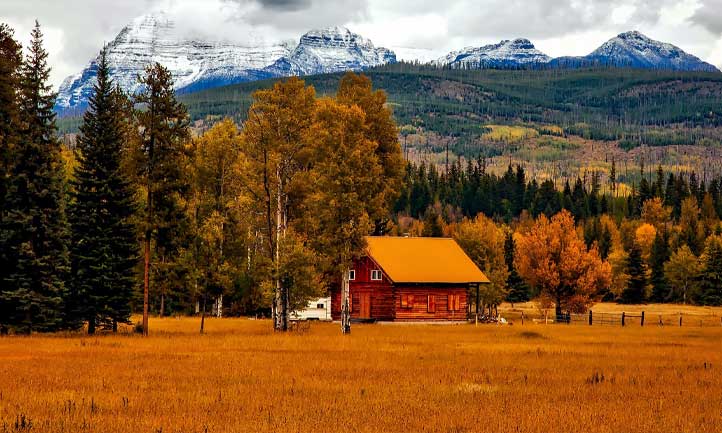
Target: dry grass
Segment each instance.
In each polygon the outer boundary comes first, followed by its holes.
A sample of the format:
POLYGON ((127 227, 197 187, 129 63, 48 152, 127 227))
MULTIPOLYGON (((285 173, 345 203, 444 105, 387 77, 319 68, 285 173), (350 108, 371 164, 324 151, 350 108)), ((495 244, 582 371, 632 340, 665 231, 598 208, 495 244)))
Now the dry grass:
POLYGON ((434 431, 443 432, 510 431, 537 432, 722 432, 722 327, 690 328, 664 327, 506 326, 405 326, 355 325, 351 336, 341 336, 337 324, 314 324, 306 335, 273 335, 269 322, 235 319, 209 320, 206 335, 197 335, 197 319, 151 320, 151 338, 128 335, 89 337, 73 336, 0 337, 0 432, 297 432, 301 431, 408 432, 434 431))

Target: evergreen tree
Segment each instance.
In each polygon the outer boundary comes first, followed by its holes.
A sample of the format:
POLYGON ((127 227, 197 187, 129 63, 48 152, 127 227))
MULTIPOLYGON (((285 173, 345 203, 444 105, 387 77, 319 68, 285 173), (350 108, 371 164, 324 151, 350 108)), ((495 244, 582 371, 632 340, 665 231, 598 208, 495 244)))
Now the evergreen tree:
MULTIPOLYGON (((19 121, 18 90, 20 85, 20 67, 22 63, 21 46, 15 41, 13 29, 4 24, 0 24, 0 228, 2 223, 5 212, 6 195, 12 167, 12 153, 17 145, 19 139, 18 135, 19 121)), ((0 232, 0 333, 6 333, 7 320, 13 312, 12 306, 5 301, 1 293, 5 291, 11 291, 10 287, 6 288, 4 282, 10 270, 9 257, 6 257, 8 250, 4 243, 4 238, 0 232)))
POLYGON ((506 299, 509 303, 525 302, 529 300, 529 288, 518 273, 514 264, 515 244, 512 233, 511 231, 506 234, 504 246, 504 254, 505 260, 508 270, 507 284, 508 292, 506 299))
POLYGON ((134 212, 133 195, 129 181, 121 169, 125 141, 123 119, 123 96, 118 89, 114 89, 110 78, 105 49, 100 54, 94 93, 89 100, 89 107, 84 115, 77 146, 78 165, 75 170, 74 179, 73 199, 68 212, 72 230, 71 265, 73 276, 66 304, 66 322, 69 327, 79 327, 83 321, 88 321, 88 334, 94 333, 98 323, 117 331, 117 323, 127 323, 130 315, 130 305, 134 283, 134 268, 137 258, 137 246, 134 227, 129 221, 134 212))
POLYGON ((695 297, 695 303, 702 305, 722 305, 722 236, 716 235, 711 237, 707 240, 705 251, 703 257, 703 268, 699 278, 699 289, 695 297))
POLYGON ((176 100, 171 73, 164 67, 157 63, 148 67, 140 81, 144 90, 136 96, 134 102, 140 107, 136 112, 140 134, 137 156, 138 182, 145 189, 146 199, 143 220, 144 268, 144 311, 143 324, 144 334, 148 334, 148 311, 151 262, 155 259, 160 292, 160 315, 164 313, 166 294, 174 288, 181 285, 180 270, 176 265, 179 251, 184 245, 188 228, 182 199, 190 186, 186 175, 187 155, 186 144, 190 136, 188 115, 184 106, 176 100))
POLYGON ((647 281, 646 271, 646 267, 643 260, 641 248, 635 242, 629 252, 627 263, 627 273, 629 276, 627 287, 623 290, 620 301, 627 304, 637 304, 645 302, 647 281))
POLYGON ((663 302, 668 301, 670 294, 668 283, 665 275, 664 264, 669 260, 671 253, 669 246, 669 237, 666 230, 661 231, 657 231, 655 238, 652 245, 650 257, 650 268, 651 272, 650 281, 652 288, 652 300, 656 302, 663 302))
POLYGON ((68 273, 68 230, 64 204, 65 185, 60 143, 56 138, 55 114, 53 110, 55 96, 47 82, 50 71, 39 25, 36 21, 28 54, 21 69, 19 99, 20 139, 12 153, 13 166, 4 207, 0 237, 8 271, 3 276, 0 304, 10 313, 6 319, 8 325, 20 332, 51 331, 58 329, 62 321, 62 300, 65 290, 65 279, 68 273))

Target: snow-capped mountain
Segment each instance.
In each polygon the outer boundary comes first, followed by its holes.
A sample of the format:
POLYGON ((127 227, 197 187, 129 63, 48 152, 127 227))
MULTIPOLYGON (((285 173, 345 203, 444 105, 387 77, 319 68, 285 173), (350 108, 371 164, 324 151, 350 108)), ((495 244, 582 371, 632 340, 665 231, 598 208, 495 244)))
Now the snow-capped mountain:
MULTIPOLYGON (((162 12, 137 18, 122 30, 108 46, 107 56, 114 81, 130 94, 138 90, 137 75, 142 75, 145 67, 157 61, 171 70, 177 91, 187 92, 241 82, 281 76, 302 75, 364 69, 368 67, 396 61, 394 53, 384 48, 375 48, 371 42, 345 28, 332 28, 308 32, 297 45, 288 42, 270 43, 251 34, 245 39, 251 41, 245 45, 188 38, 176 31, 174 23, 162 12)), ((95 58, 78 74, 66 78, 60 87, 56 103, 56 110, 61 111, 73 108, 83 109, 86 105, 97 75, 97 66, 95 58)))
POLYGON ((545 64, 549 62, 551 58, 537 49, 528 39, 519 38, 512 40, 504 40, 499 43, 478 47, 468 47, 458 51, 453 51, 432 63, 438 66, 448 66, 454 68, 467 68, 472 69, 525 66, 545 64))
POLYGON ((375 47, 372 42, 344 27, 339 26, 310 31, 302 36, 298 45, 291 53, 279 59, 266 70, 274 75, 285 76, 297 76, 353 70, 360 70, 379 65, 397 62, 394 52, 382 47, 375 47))
POLYGON ((697 57, 687 53, 672 44, 656 41, 636 31, 622 33, 606 42, 587 56, 579 57, 561 57, 553 60, 551 65, 561 67, 574 67, 594 65, 602 65, 654 69, 660 69, 686 71, 700 71, 715 72, 719 70, 714 66, 701 60, 697 57))

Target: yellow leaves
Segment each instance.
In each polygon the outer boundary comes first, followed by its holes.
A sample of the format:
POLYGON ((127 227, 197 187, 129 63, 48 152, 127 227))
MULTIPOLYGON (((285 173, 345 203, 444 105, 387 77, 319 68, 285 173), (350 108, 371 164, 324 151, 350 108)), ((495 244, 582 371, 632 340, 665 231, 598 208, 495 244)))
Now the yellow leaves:
POLYGON ((538 137, 540 133, 536 130, 531 128, 520 126, 494 125, 486 125, 485 127, 491 130, 483 134, 482 139, 489 141, 509 143, 517 143, 526 139, 538 137))
POLYGON ((485 303, 496 304, 502 301, 506 292, 506 282, 508 275, 508 269, 504 259, 504 252, 505 232, 503 228, 499 227, 489 218, 481 214, 472 220, 465 219, 460 223, 449 226, 449 232, 465 252, 486 275, 492 283, 481 288, 485 303))
POLYGON ((671 220, 671 209, 668 207, 663 205, 662 199, 658 197, 654 197, 654 198, 646 200, 643 204, 641 217, 643 221, 658 228, 667 223, 671 220))
POLYGON ((657 231, 654 226, 648 223, 644 223, 637 228, 635 232, 635 241, 642 251, 642 255, 645 260, 648 260, 651 252, 652 245, 656 236, 657 231))
POLYGON ((594 299, 598 292, 610 286, 612 274, 611 265, 600 258, 596 248, 588 250, 581 236, 576 229, 573 217, 568 211, 562 211, 550 220, 542 215, 531 229, 517 239, 515 262, 519 273, 528 283, 565 308, 575 311, 583 311, 594 299))

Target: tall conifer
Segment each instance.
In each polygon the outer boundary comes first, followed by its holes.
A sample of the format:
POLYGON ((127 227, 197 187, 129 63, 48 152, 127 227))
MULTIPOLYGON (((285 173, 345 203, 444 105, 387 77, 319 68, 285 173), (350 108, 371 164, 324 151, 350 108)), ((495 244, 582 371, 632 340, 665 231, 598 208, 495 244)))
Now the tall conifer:
POLYGON ((134 228, 130 221, 134 212, 133 195, 129 182, 121 167, 125 142, 123 106, 124 95, 111 83, 105 49, 100 53, 97 69, 97 81, 80 129, 81 134, 78 140, 78 163, 74 175, 73 200, 68 210, 72 229, 71 263, 73 276, 66 302, 66 323, 71 327, 78 327, 84 321, 88 321, 88 333, 93 334, 98 324, 117 330, 117 323, 128 322, 134 281, 134 268, 137 258, 137 246, 134 228))
MULTIPOLYGON (((22 63, 21 47, 19 43, 15 41, 13 29, 4 24, 0 24, 0 228, 2 227, 2 223, 5 212, 6 195, 12 170, 12 154, 18 143, 19 114, 18 97, 18 91, 20 83, 20 67, 22 63)), ((6 287, 5 280, 11 270, 7 254, 9 250, 5 243, 5 232, 0 232, 0 334, 7 331, 8 320, 13 313, 12 307, 2 293, 11 291, 11 287, 6 287)))
POLYGON ((62 297, 65 291, 65 279, 68 273, 68 230, 64 206, 65 186, 60 144, 56 137, 55 114, 53 110, 55 96, 47 82, 50 70, 47 64, 47 54, 43 47, 43 36, 36 21, 28 54, 22 67, 20 79, 20 139, 12 155, 13 159, 12 176, 9 181, 0 235, 7 261, 4 265, 10 270, 5 274, 0 295, 0 303, 9 306, 8 324, 20 332, 51 331, 58 328, 62 321, 62 297))
POLYGON ((146 69, 145 76, 140 80, 144 90, 136 96, 134 101, 139 107, 136 113, 141 134, 137 165, 140 185, 146 190, 145 213, 143 219, 144 267, 144 314, 143 321, 144 335, 148 333, 148 311, 151 261, 154 255, 163 281, 161 288, 161 315, 164 308, 164 290, 176 281, 175 266, 178 251, 182 245, 184 228, 188 229, 181 198, 188 191, 189 183, 186 172, 188 162, 186 145, 190 135, 188 115, 184 106, 176 100, 171 73, 160 64, 156 63, 146 69))

